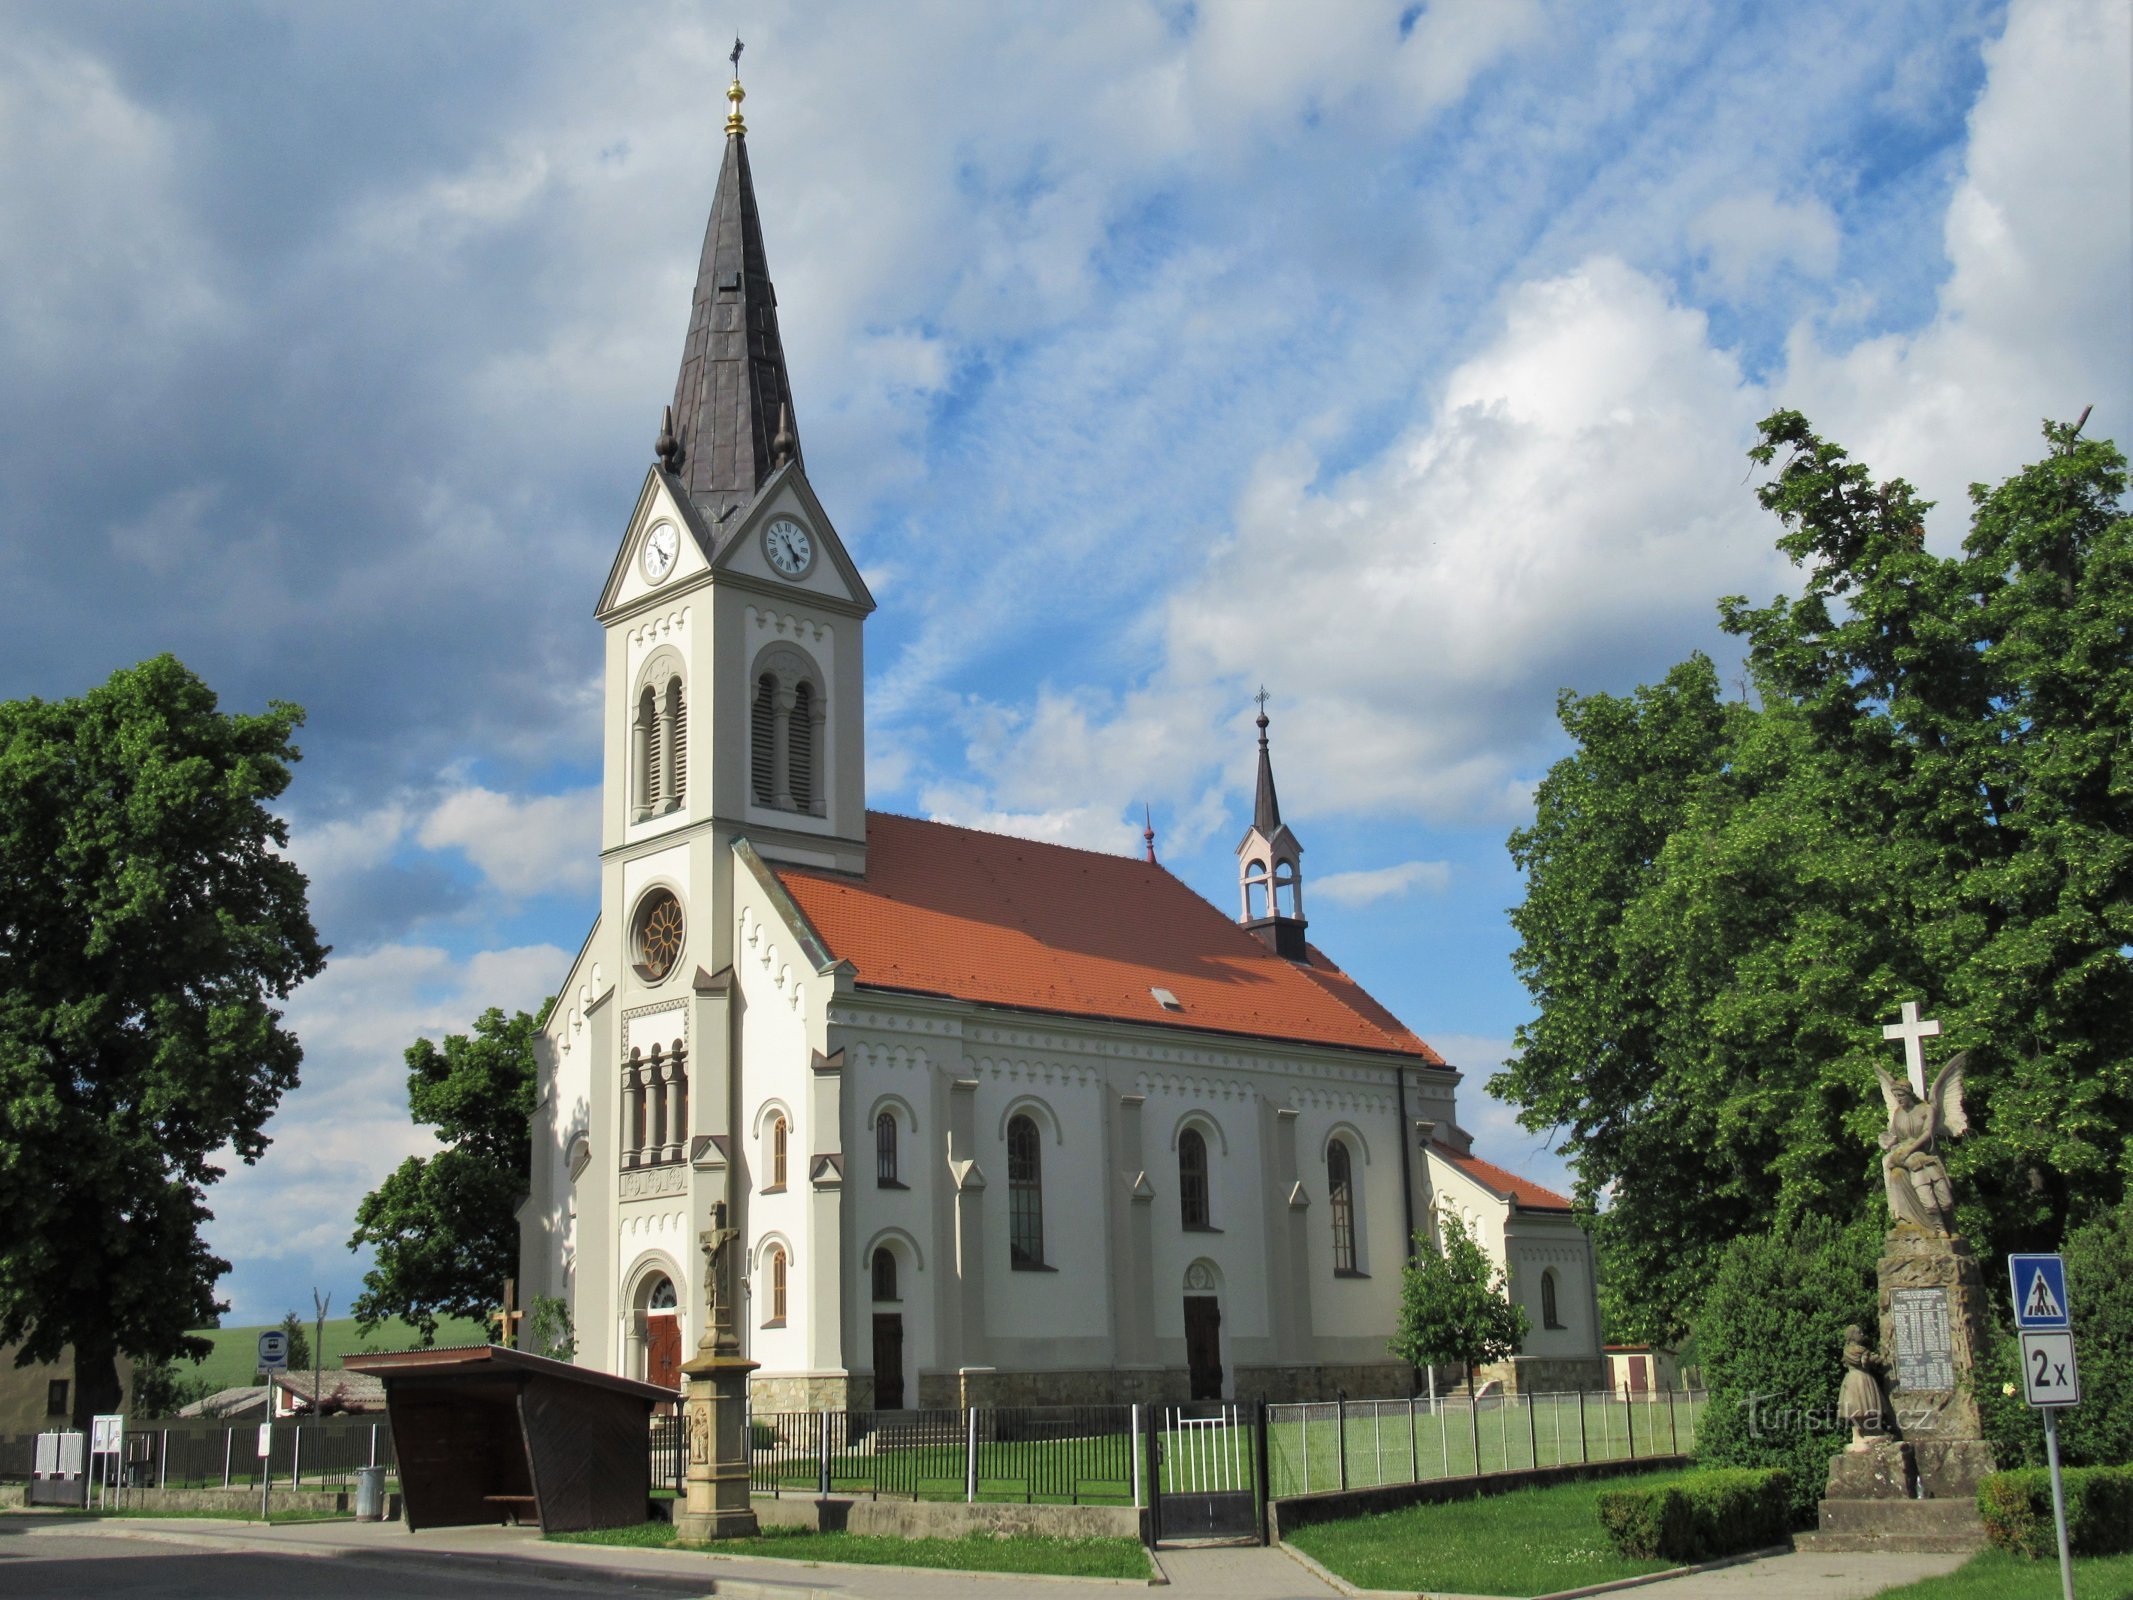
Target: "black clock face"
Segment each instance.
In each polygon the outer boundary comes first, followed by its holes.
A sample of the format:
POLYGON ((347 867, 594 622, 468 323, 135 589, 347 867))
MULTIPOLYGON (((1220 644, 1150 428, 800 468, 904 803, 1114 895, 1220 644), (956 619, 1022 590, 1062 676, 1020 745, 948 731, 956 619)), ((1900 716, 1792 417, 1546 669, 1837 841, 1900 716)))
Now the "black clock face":
POLYGON ((800 524, 789 518, 779 518, 769 523, 764 534, 764 547, 767 558, 776 570, 788 577, 802 576, 813 564, 814 548, 810 536, 800 524))

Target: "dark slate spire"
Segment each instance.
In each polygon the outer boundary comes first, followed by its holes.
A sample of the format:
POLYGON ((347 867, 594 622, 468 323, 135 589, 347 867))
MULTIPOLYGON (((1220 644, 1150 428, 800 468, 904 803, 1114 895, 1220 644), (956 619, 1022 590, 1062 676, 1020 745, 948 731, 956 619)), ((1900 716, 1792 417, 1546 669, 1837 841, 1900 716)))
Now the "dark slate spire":
POLYGON ((782 460, 801 456, 791 417, 791 395, 747 153, 737 66, 737 43, 727 143, 705 237, 669 431, 662 432, 660 454, 707 517, 717 522, 732 508, 748 504, 782 460))
POLYGON ((1260 709, 1256 720, 1258 729, 1258 768, 1253 825, 1263 837, 1271 840, 1281 827, 1277 796, 1271 766, 1267 732, 1269 721, 1264 709, 1268 696, 1263 687, 1257 698, 1260 709))

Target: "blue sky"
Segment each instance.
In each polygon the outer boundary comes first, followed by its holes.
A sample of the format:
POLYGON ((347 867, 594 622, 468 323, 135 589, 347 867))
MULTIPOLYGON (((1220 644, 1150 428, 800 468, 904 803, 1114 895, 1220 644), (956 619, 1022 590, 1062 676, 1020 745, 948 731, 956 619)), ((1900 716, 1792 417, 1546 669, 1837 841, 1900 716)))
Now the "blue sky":
POLYGON ((1470 1074, 1461 1117, 1506 1166, 1563 1183, 1560 1162, 1479 1089, 1526 1013, 1504 912, 1521 894, 1503 845, 1561 741, 1557 691, 1626 690, 1716 637, 1714 599, 1786 585, 1744 456, 1756 418, 1784 404, 1944 504, 1930 539, 1959 543, 1965 486, 2028 460, 2046 414, 2133 439, 2133 50, 2123 3, 1270 5, 0 4, 0 695, 70 695, 154 651, 173 649, 237 707, 290 697, 311 713, 288 813, 333 963, 289 1007, 308 1059, 265 1158, 213 1194, 235 1319, 262 1320, 326 1287, 346 1306, 363 1265, 344 1248, 356 1199, 423 1139, 405 1121, 400 1051, 493 1005, 532 1008, 559 979, 592 914, 599 640, 591 614, 671 392, 721 139, 727 49, 743 33, 752 156, 811 475, 882 605, 869 627, 869 793, 874 805, 1125 851, 1152 805, 1166 863, 1225 907, 1249 792, 1251 691, 1267 684, 1284 810, 1304 839, 1313 937, 1470 1074))

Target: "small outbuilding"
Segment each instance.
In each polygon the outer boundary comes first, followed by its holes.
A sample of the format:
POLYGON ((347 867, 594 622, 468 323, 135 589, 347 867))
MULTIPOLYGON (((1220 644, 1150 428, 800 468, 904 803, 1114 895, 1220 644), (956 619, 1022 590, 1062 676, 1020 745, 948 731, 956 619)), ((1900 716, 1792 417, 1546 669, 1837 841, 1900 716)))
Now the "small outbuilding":
POLYGON ((344 1366, 382 1381, 410 1529, 533 1520, 552 1532, 634 1525, 647 1519, 650 1487, 649 1430, 654 1406, 675 1402, 675 1391, 497 1345, 349 1355, 344 1366))

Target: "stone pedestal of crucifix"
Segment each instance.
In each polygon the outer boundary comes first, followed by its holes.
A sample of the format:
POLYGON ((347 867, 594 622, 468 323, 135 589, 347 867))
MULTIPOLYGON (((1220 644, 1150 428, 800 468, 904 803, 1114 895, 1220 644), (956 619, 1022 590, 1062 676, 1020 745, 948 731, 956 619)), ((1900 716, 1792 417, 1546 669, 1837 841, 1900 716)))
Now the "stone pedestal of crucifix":
POLYGON ((727 1225, 727 1207, 722 1200, 714 1206, 711 1228, 699 1237, 707 1263, 707 1321, 695 1355, 682 1367, 688 1459, 683 1506, 675 1517, 677 1541, 688 1544, 755 1535, 759 1527, 750 1499, 751 1442, 744 1431, 749 1377, 758 1365, 739 1356, 730 1313, 732 1298, 725 1283, 729 1254, 738 1232, 727 1225))
POLYGON ((1988 1350, 1988 1322, 1981 1273, 1973 1251, 1956 1229, 1951 1188, 1938 1140, 1968 1131, 1961 1096, 1967 1051, 1952 1056, 1927 1083, 1922 1041, 1940 1034, 1940 1024, 1906 1001, 1899 1022, 1884 1027, 1884 1038, 1904 1044, 1907 1072, 1902 1081, 1876 1068, 1890 1122, 1880 1138, 1885 1194, 1892 1219, 1879 1264, 1879 1355, 1847 1340, 1847 1381, 1839 1405, 1854 1439, 1832 1462, 1817 1535, 1803 1537, 1804 1547, 1828 1550, 1894 1548, 1964 1550, 1983 1544, 1983 1528, 1974 1506, 1978 1481, 1995 1467, 1971 1386, 1972 1371, 1988 1350), (1865 1400, 1875 1392, 1886 1396, 1877 1417, 1865 1400), (1886 1372, 1890 1387, 1879 1391, 1876 1372, 1886 1372))

